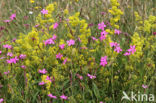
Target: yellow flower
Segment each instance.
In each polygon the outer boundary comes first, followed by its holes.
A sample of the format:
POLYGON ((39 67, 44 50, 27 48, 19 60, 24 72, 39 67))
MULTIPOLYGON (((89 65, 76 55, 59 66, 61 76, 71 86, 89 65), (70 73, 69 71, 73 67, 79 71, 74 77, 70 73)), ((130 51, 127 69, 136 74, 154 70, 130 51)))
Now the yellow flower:
POLYGON ((66 15, 69 13, 68 9, 65 9, 64 12, 65 16, 66 15))
POLYGON ((34 0, 30 0, 30 3, 34 3, 35 1, 34 0))

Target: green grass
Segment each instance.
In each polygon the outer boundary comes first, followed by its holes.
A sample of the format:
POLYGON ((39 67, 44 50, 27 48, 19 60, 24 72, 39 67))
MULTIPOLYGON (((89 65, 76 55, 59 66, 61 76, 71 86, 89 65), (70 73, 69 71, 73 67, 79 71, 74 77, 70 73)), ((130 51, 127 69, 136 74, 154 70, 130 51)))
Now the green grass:
MULTIPOLYGON (((110 14, 107 12, 110 6, 109 2, 108 1, 110 0, 80 0, 79 3, 74 3, 76 2, 70 3, 70 2, 75 0, 36 0, 34 4, 30 4, 29 1, 30 0, 1 0, 0 3, 0 10, 1 8, 0 17, 0 21, 1 21, 8 19, 12 13, 16 13, 17 15, 16 21, 8 25, 8 24, 1 22, 0 22, 0 26, 2 26, 6 28, 0 35, 1 39, 7 40, 10 38, 14 38, 18 36, 20 32, 25 33, 26 33, 31 30, 31 27, 34 26, 35 18, 40 11, 42 9, 36 10, 34 8, 35 6, 39 6, 42 8, 43 8, 48 4, 55 1, 60 5, 59 8, 59 9, 70 8, 68 9, 72 12, 79 11, 81 12, 81 17, 87 19, 88 21, 88 23, 92 23, 97 24, 98 21, 96 20, 106 20, 109 18, 104 18, 108 16, 105 16, 110 14), (99 14, 102 12, 106 12, 107 13, 103 16, 99 14), (29 25, 28 29, 23 25, 25 24, 29 24, 29 25), (29 11, 33 11, 33 14, 31 15, 30 16, 29 11), (26 21, 24 18, 26 15, 28 18, 26 21)), ((154 5, 156 1, 154 0, 125 0, 123 1, 119 0, 121 10, 125 11, 124 12, 124 18, 122 18, 121 22, 123 25, 122 30, 129 33, 133 33, 135 25, 134 18, 134 11, 138 11, 140 15, 144 18, 147 18, 150 14, 154 15, 155 11, 155 9, 154 5)))
MULTIPOLYGON (((62 66, 61 63, 56 66, 62 74, 66 76, 65 80, 59 84, 59 88, 52 88, 51 91, 54 91, 57 96, 64 92, 70 96, 70 101, 53 100, 54 103, 78 103, 75 101, 80 101, 83 103, 97 103, 100 101, 105 101, 109 103, 119 103, 122 95, 122 90, 129 90, 128 93, 135 88, 144 91, 140 85, 146 81, 150 87, 146 92, 149 93, 154 93, 155 89, 155 66, 153 72, 154 73, 150 73, 152 66, 149 65, 156 65, 156 60, 154 54, 155 50, 152 49, 152 46, 155 45, 155 38, 149 40, 145 37, 149 37, 149 39, 154 31, 155 30, 151 30, 149 34, 142 31, 138 31, 139 26, 136 22, 134 13, 136 10, 143 19, 143 22, 148 19, 149 15, 155 15, 155 9, 156 0, 118 0, 120 4, 119 8, 123 11, 124 15, 122 15, 119 23, 120 29, 123 33, 119 38, 116 35, 112 36, 113 40, 119 42, 124 51, 128 50, 134 32, 138 32, 140 36, 144 36, 147 42, 144 43, 144 47, 149 49, 142 49, 144 55, 140 58, 140 62, 132 62, 134 58, 126 58, 121 54, 118 55, 118 57, 109 59, 108 67, 104 68, 103 70, 98 66, 101 56, 106 54, 105 45, 101 43, 96 45, 92 42, 87 45, 89 49, 85 52, 83 51, 84 58, 89 62, 87 56, 94 57, 96 63, 97 62, 96 66, 100 68, 97 69, 97 80, 93 81, 87 79, 84 74, 92 70, 89 63, 83 67, 85 73, 81 73, 84 77, 84 82, 78 81, 76 78, 76 73, 83 72, 78 69, 82 67, 71 63, 67 70, 62 70, 62 66), (91 53, 90 49, 98 47, 99 46, 96 53, 88 54, 86 53, 91 53), (148 80, 143 76, 148 75, 147 79, 148 80), (118 80, 114 79, 118 75, 118 80), (148 42, 150 46, 146 46, 148 42), (70 78, 68 77, 72 78, 72 83, 70 78), (100 73, 104 73, 101 75, 100 73), (128 86, 124 86, 128 84, 128 86)), ((62 12, 65 8, 69 10, 69 15, 73 15, 76 12, 80 12, 80 19, 85 19, 88 24, 93 24, 93 26, 90 26, 91 31, 91 35, 97 37, 100 33, 97 27, 98 23, 102 22, 109 23, 111 16, 108 10, 112 7, 108 0, 80 0, 76 3, 75 0, 35 0, 35 4, 31 4, 28 0, 0 0, 0 22, 0 27, 6 28, 0 32, 0 43, 5 44, 15 38, 19 39, 19 34, 21 33, 28 34, 36 24, 36 18, 40 11, 44 8, 49 4, 55 2, 58 4, 57 11, 54 16, 58 19, 63 15, 62 12), (4 23, 3 20, 7 20, 12 13, 16 13, 16 19, 9 23, 4 23), (36 5, 40 7, 39 9, 35 9, 36 5), (28 14, 31 10, 34 14, 28 14), (104 12, 104 14, 100 13, 104 12)), ((7 79, 5 75, 3 78, 3 72, 11 68, 4 61, 0 61, 0 84, 4 85, 3 89, 0 88, 0 93, 5 93, 0 95, 0 99, 3 95, 6 101, 7 98, 7 103, 47 103, 52 100, 47 99, 47 95, 44 90, 45 88, 39 87, 38 83, 41 79, 36 70, 46 66, 51 73, 51 67, 53 67, 53 58, 56 55, 54 54, 52 58, 50 53, 49 55, 48 49, 44 48, 45 49, 35 56, 38 56, 43 59, 44 57, 49 58, 49 62, 52 62, 49 66, 48 64, 48 60, 38 65, 31 65, 28 70, 24 71, 19 68, 16 72, 13 68, 17 67, 11 65, 12 73, 7 79), (30 78, 35 81, 31 81, 27 89, 26 85, 26 79, 25 75, 26 71, 31 77, 30 78)), ((59 30, 53 31, 48 31, 49 34, 56 33, 59 38, 68 39, 66 36, 67 31, 65 27, 61 25, 59 30)), ((79 58, 81 54, 79 50, 79 45, 76 47, 71 49, 72 52, 68 51, 64 55, 73 57, 76 56, 76 49, 79 55, 76 57, 79 58)), ((16 53, 32 53, 26 49, 16 53)), ((7 53, 8 51, 3 49, 1 44, 0 48, 3 52, 7 53)), ((21 49, 22 48, 20 44, 13 44, 21 49)), ((43 40, 42 35, 38 39, 43 40)), ((34 62, 30 55, 30 61, 34 62)), ((32 52, 37 51, 37 50, 32 49, 32 52)), ((61 51, 56 49, 56 53, 61 51)), ((77 31, 75 35, 80 34, 77 31)), ((108 28, 113 29, 110 25, 108 28)), ((76 60, 75 59, 76 63, 80 60, 76 60)), ((89 37, 88 41, 91 41, 89 37)), ((28 41, 22 42, 27 43, 28 41)))

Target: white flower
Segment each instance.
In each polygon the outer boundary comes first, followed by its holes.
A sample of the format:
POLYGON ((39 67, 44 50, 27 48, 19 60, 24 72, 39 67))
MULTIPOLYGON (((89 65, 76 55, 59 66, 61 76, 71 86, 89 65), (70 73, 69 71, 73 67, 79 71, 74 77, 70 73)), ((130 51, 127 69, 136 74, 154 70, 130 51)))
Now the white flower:
POLYGON ((29 11, 29 14, 33 14, 33 12, 31 11, 29 11))

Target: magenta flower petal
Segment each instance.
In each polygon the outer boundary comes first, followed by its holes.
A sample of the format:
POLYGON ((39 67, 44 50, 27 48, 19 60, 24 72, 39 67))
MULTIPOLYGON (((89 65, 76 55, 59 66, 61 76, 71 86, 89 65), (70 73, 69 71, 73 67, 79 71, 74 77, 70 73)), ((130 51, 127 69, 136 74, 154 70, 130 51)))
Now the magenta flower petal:
POLYGON ((81 80, 83 80, 83 76, 82 76, 78 74, 75 75, 81 80))
POLYGON ((52 40, 56 40, 57 36, 57 35, 54 34, 52 38, 52 40))
POLYGON ((13 47, 11 45, 5 44, 7 45, 3 45, 3 48, 11 49, 13 47))
POLYGON ((39 85, 44 85, 46 83, 42 81, 42 82, 39 83, 39 85))
POLYGON ((95 79, 96 77, 96 76, 89 74, 86 75, 91 79, 95 79))
POLYGON ((9 59, 11 60, 6 60, 8 64, 14 63, 15 65, 19 59, 18 60, 17 56, 14 58, 9 59))
POLYGON ((2 103, 4 100, 2 97, 0 100, 0 103, 2 103))
POLYGON ((51 44, 55 44, 54 40, 51 38, 45 41, 44 42, 45 46, 49 44, 50 45, 51 44))
POLYGON ((11 20, 15 20, 13 19, 16 18, 16 14, 15 13, 11 15, 10 18, 11 20))
POLYGON ((4 20, 5 24, 6 23, 10 22, 10 20, 4 20))
POLYGON ((144 89, 148 88, 148 86, 143 84, 142 86, 144 89))
POLYGON ((48 10, 43 9, 41 12, 43 14, 48 14, 48 10))
POLYGON ((53 29, 57 29, 59 25, 57 22, 53 25, 53 29))
POLYGON ((8 51, 7 56, 8 56, 12 57, 13 55, 13 53, 9 52, 8 51))
POLYGON ((115 48, 114 51, 117 51, 115 52, 120 53, 122 50, 119 46, 115 48))
POLYGON ((57 99, 57 97, 51 94, 48 94, 48 95, 50 98, 57 99))
POLYGON ((67 41, 68 46, 70 46, 75 44, 75 41, 71 39, 67 41))
POLYGON ((100 30, 104 31, 104 28, 107 26, 103 23, 105 22, 102 22, 98 24, 98 29, 102 29, 100 30))
POLYGON ((66 64, 67 60, 67 58, 65 58, 63 62, 63 64, 66 64))
POLYGON ((92 36, 92 38, 91 36, 92 40, 97 41, 99 39, 96 39, 96 38, 92 36))
POLYGON ((24 65, 21 66, 22 69, 26 69, 26 66, 24 65))
POLYGON ((119 35, 120 33, 121 35, 121 31, 117 29, 116 30, 115 28, 114 33, 119 35))
POLYGON ((69 98, 63 94, 63 95, 60 96, 60 98, 65 100, 69 98))
POLYGON ((63 44, 59 45, 59 47, 60 49, 64 49, 65 45, 66 44, 63 44))
POLYGON ((124 53, 125 56, 133 54, 136 52, 135 45, 131 45, 130 48, 130 50, 129 48, 125 54, 124 53))
POLYGON ((45 68, 41 70, 40 71, 40 68, 38 72, 42 74, 46 74, 47 72, 45 68))
POLYGON ((18 57, 21 59, 25 59, 26 57, 26 55, 24 54, 22 54, 18 57))
POLYGON ((104 67, 105 67, 105 66, 107 63, 107 56, 101 57, 101 58, 100 62, 101 60, 100 65, 104 67))
POLYGON ((10 73, 9 69, 7 72, 4 72, 5 76, 6 75, 10 73))
POLYGON ((48 79, 51 83, 53 81, 51 79, 48 75, 46 79, 47 81, 48 79))
POLYGON ((56 54, 56 59, 60 59, 64 56, 60 53, 56 54))

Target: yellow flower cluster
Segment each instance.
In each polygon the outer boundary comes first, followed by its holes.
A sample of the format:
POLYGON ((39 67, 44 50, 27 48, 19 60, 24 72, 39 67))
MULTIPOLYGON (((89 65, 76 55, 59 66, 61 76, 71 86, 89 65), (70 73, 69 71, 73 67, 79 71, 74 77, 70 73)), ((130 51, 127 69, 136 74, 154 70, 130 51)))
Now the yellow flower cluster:
POLYGON ((30 0, 30 3, 34 3, 35 1, 34 0, 30 0))
POLYGON ((132 55, 130 56, 132 60, 135 60, 135 61, 138 60, 136 61, 142 60, 140 58, 143 54, 142 48, 143 50, 144 40, 145 40, 143 36, 140 37, 138 33, 136 32, 135 32, 132 37, 132 39, 131 37, 132 41, 131 45, 135 45, 136 52, 132 55), (134 58, 135 58, 136 59, 134 59, 134 58))
MULTIPOLYGON (((56 89, 61 90, 64 94, 67 90, 66 87, 70 85, 70 90, 75 86, 79 87, 80 86, 85 87, 85 89, 90 88, 90 81, 94 80, 92 88, 94 89, 92 95, 98 89, 110 89, 114 94, 117 90, 116 85, 129 87, 130 84, 133 85, 132 89, 137 88, 144 82, 146 83, 149 80, 148 75, 152 75, 154 71, 155 67, 155 63, 153 57, 152 57, 156 51, 155 35, 151 35, 155 26, 156 16, 151 16, 143 21, 137 12, 135 12, 135 16, 136 22, 137 27, 134 32, 130 39, 131 43, 124 42, 128 39, 123 37, 123 35, 114 35, 115 30, 120 32, 118 23, 123 12, 119 8, 119 3, 115 0, 110 0, 112 7, 109 11, 111 15, 110 22, 112 29, 106 23, 105 27, 101 27, 104 32, 105 29, 106 37, 102 40, 99 35, 95 35, 94 29, 92 36, 90 27, 85 19, 80 19, 80 12, 70 15, 68 9, 62 10, 61 13, 57 11, 57 3, 49 4, 36 18, 36 24, 29 33, 25 34, 27 35, 21 33, 19 37, 12 45, 13 49, 9 50, 5 49, 6 51, 11 52, 18 57, 17 63, 6 63, 8 64, 6 68, 11 71, 12 67, 14 72, 20 72, 20 70, 24 71, 27 75, 23 78, 27 80, 27 89, 31 87, 32 90, 32 85, 39 83, 38 85, 33 86, 33 88, 40 88, 41 84, 43 93, 47 94, 53 93, 55 96, 56 89), (132 50, 123 47, 128 45, 135 46, 132 50), (142 66, 144 71, 149 71, 147 72, 142 72, 140 77, 138 74, 142 68, 142 66), (20 58, 20 54, 25 54, 26 58, 22 59, 20 58), (129 51, 135 51, 125 55, 124 53, 129 51), (133 86, 134 81, 139 82, 133 86), (25 68, 21 69, 22 66, 26 66, 25 68), (117 49, 120 49, 120 52, 117 52, 117 49), (44 10, 47 13, 43 13, 44 10), (138 70, 137 67, 141 67, 138 70), (121 38, 123 40, 118 40, 121 38), (115 39, 118 36, 119 38, 115 39), (75 83, 73 87, 73 83, 75 83)), ((104 97, 106 101, 111 101, 113 98, 104 97)), ((80 99, 82 98, 78 91, 76 97, 80 99)), ((14 80, 16 86, 18 84, 18 80, 14 80)), ((73 99, 71 95, 68 99, 69 100, 73 99)), ((9 79, 13 75, 8 75, 9 79)), ((29 0, 33 3, 34 0, 29 0)), ((12 92, 9 87, 9 92, 12 92)), ((78 2, 80 0, 74 0, 78 2)))
POLYGON ((111 20, 110 18, 110 23, 114 28, 119 29, 119 25, 115 24, 120 20, 120 16, 124 14, 123 13, 120 9, 118 9, 119 4, 120 5, 117 1, 118 0, 110 0, 111 2, 112 7, 109 11, 112 15, 111 20))
MULTIPOLYGON (((47 11, 48 9, 48 14, 44 15, 40 14, 36 17, 36 24, 40 24, 40 25, 44 27, 42 28, 46 28, 43 26, 43 24, 48 23, 54 23, 55 21, 55 17, 54 19, 53 14, 56 12, 54 11, 57 7, 56 1, 55 3, 51 4, 49 4, 46 8, 47 11)), ((50 26, 53 26, 49 28, 51 28, 54 26, 52 25, 50 26)))
MULTIPOLYGON (((47 80, 47 76, 49 75, 42 75, 41 78, 42 82, 46 83, 46 90, 49 91, 50 90, 51 82, 50 80, 47 80)), ((49 78, 50 78, 50 77, 49 76, 49 78)))
POLYGON ((85 47, 86 46, 88 42, 88 38, 91 34, 91 31, 88 27, 87 29, 88 25, 84 19, 82 20, 79 19, 79 14, 81 13, 77 12, 79 13, 75 13, 75 15, 69 17, 69 25, 67 21, 67 24, 64 25, 66 26, 68 30, 68 34, 67 35, 71 38, 78 37, 74 39, 80 38, 80 41, 83 47, 84 46, 85 47), (78 32, 80 34, 75 34, 78 32))

